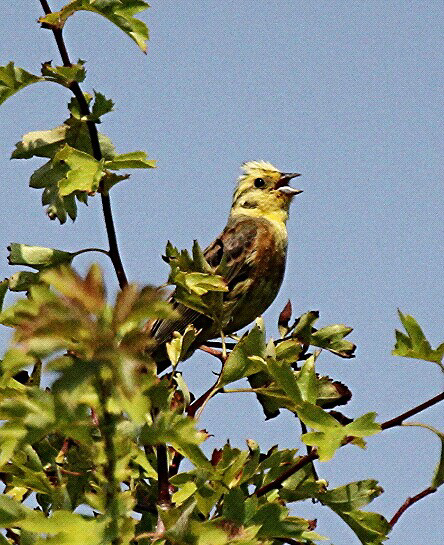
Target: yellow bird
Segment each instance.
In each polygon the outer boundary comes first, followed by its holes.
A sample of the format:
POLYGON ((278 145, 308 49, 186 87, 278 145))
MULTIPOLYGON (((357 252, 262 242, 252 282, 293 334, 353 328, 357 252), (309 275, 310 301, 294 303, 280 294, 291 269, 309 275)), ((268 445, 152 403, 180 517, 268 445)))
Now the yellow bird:
MULTIPOLYGON (((250 161, 242 165, 243 173, 238 179, 227 224, 223 231, 204 251, 204 255, 210 266, 216 269, 223 259, 226 264, 224 278, 229 290, 223 295, 229 314, 223 334, 231 334, 251 323, 269 307, 277 295, 284 276, 287 248, 287 222, 290 204, 294 196, 303 191, 289 186, 287 182, 301 174, 281 172, 269 162, 261 161, 250 161)), ((193 324, 200 332, 189 352, 188 356, 200 345, 211 339, 219 337, 220 333, 211 319, 176 301, 174 305, 181 318, 173 320, 159 320, 152 325, 151 332, 158 348, 154 351, 153 356, 157 363, 159 372, 169 366, 164 344, 171 339, 174 330, 183 333, 187 325, 193 324)), ((174 293, 171 300, 174 304, 174 293)))

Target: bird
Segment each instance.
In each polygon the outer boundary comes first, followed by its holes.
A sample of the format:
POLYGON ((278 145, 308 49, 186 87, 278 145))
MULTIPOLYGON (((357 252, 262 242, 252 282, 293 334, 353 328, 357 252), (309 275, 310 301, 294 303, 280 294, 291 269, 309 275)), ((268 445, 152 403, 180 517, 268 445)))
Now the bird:
MULTIPOLYGON (((228 313, 224 318, 224 335, 233 334, 254 321, 269 307, 276 297, 283 280, 286 261, 288 238, 286 224, 289 214, 289 208, 294 196, 303 191, 289 186, 290 179, 300 176, 298 172, 282 172, 269 162, 261 160, 244 162, 241 167, 243 172, 239 178, 234 193, 227 223, 221 234, 202 253, 214 272, 223 261, 223 278, 228 288, 224 295, 224 312, 228 313)), ((179 318, 157 320, 150 326, 150 335, 154 340, 156 348, 152 351, 152 355, 157 364, 158 373, 170 366, 164 344, 171 339, 175 330, 182 334, 191 323, 199 332, 189 349, 185 359, 189 357, 198 347, 207 341, 221 336, 221 332, 212 319, 176 301, 173 293, 170 300, 179 318)))

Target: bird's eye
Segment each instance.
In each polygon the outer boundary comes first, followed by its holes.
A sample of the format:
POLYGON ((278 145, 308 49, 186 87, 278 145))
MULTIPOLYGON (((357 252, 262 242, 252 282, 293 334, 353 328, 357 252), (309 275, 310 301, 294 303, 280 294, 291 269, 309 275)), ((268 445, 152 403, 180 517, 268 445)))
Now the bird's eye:
POLYGON ((261 188, 265 186, 265 182, 263 178, 256 178, 254 181, 254 186, 257 188, 261 188))

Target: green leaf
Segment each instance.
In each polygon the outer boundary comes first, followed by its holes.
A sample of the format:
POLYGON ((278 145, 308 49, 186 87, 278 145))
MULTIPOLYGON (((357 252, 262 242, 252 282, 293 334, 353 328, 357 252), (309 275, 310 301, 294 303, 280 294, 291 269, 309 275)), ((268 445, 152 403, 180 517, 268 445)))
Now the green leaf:
POLYGON ((81 82, 85 79, 86 73, 84 66, 85 62, 79 59, 78 63, 67 66, 52 66, 50 61, 42 64, 41 73, 45 80, 55 82, 69 88, 73 82, 81 82))
POLYGON ((143 445, 155 445, 165 443, 171 444, 177 451, 188 457, 191 462, 198 467, 210 469, 211 466, 198 445, 207 438, 207 434, 196 429, 196 422, 191 418, 173 411, 166 410, 158 414, 151 426, 144 426, 141 433, 140 439, 143 445))
POLYGON ((379 486, 377 481, 372 479, 368 479, 353 482, 324 492, 318 496, 322 503, 337 512, 343 511, 348 512, 358 509, 368 504, 383 493, 383 488, 379 486))
POLYGON ((19 67, 15 67, 13 61, 4 66, 0 66, 0 104, 4 102, 8 98, 25 87, 35 82, 44 81, 41 77, 34 75, 19 67))
POLYGON ((9 286, 9 281, 6 279, 0 282, 0 311, 1 311, 3 306, 4 298, 9 286))
POLYGON ((156 168, 156 160, 147 160, 147 154, 142 151, 136 151, 123 154, 116 155, 110 160, 105 162, 105 167, 111 170, 117 170, 131 168, 156 168))
POLYGON ((299 317, 292 333, 292 337, 298 339, 301 343, 306 344, 310 344, 311 334, 313 328, 313 324, 318 320, 319 316, 319 311, 310 311, 305 313, 299 317))
POLYGON ((265 538, 281 538, 298 539, 303 537, 303 533, 309 529, 310 525, 309 521, 302 518, 287 516, 288 509, 276 503, 267 503, 258 509, 250 521, 254 524, 260 525, 258 536, 265 538))
POLYGON ((11 155, 11 158, 18 159, 28 159, 34 156, 49 158, 52 158, 57 150, 61 147, 65 140, 69 129, 68 125, 65 124, 49 130, 37 131, 33 131, 28 133, 23 136, 22 141, 16 143, 16 148, 11 155))
POLYGON ((165 296, 163 290, 150 286, 146 286, 141 289, 136 284, 127 284, 117 295, 113 314, 112 323, 113 327, 121 337, 144 326, 148 319, 172 319, 177 317, 176 311, 173 310, 173 306, 168 302, 164 300, 165 296))
POLYGON ((311 337, 310 344, 316 346, 326 349, 344 358, 352 358, 356 347, 353 343, 344 339, 353 329, 343 324, 334 324, 320 329, 312 333, 311 337))
POLYGON ((283 363, 292 364, 299 360, 299 356, 303 350, 303 346, 299 340, 290 338, 276 344, 276 358, 279 362, 283 363))
POLYGON ((272 358, 267 358, 267 369, 274 379, 279 387, 284 391, 294 404, 298 405, 303 402, 302 396, 293 369, 287 364, 278 362, 272 358))
POLYGON ((91 110, 91 114, 90 119, 95 121, 99 121, 100 117, 105 114, 113 111, 114 105, 113 100, 106 98, 102 93, 94 91, 95 99, 91 110))
POLYGON ((50 248, 35 246, 30 246, 25 244, 15 243, 11 243, 8 247, 9 252, 8 259, 9 265, 26 265, 39 270, 49 266, 54 266, 63 263, 70 263, 75 255, 75 253, 67 252, 50 248))
POLYGON ((398 308, 398 314, 403 325, 407 333, 407 335, 397 330, 395 331, 396 339, 395 347, 391 354, 394 355, 430 361, 438 364, 443 368, 441 363, 444 355, 444 343, 440 344, 436 349, 432 349, 421 328, 416 320, 411 315, 404 315, 398 308))
POLYGON ((391 530, 391 527, 387 520, 381 515, 377 513, 358 510, 347 512, 338 512, 339 515, 355 533, 363 545, 379 545, 388 538, 388 535, 391 530))
POLYGON ((36 273, 28 271, 20 271, 15 273, 7 280, 9 289, 14 292, 28 291, 32 285, 39 283, 40 281, 39 273, 36 273))
POLYGON ((223 367, 218 383, 221 387, 257 372, 261 367, 254 363, 250 356, 258 356, 263 357, 265 354, 265 333, 256 324, 247 334, 243 336, 230 353, 223 367))
POLYGON ((190 324, 186 328, 183 335, 176 331, 173 334, 172 340, 166 343, 166 347, 167 353, 173 367, 174 369, 180 361, 185 358, 191 345, 194 341, 198 334, 198 330, 190 324))
POLYGON ((59 193, 61 197, 67 196, 76 191, 84 191, 88 193, 98 191, 99 183, 104 171, 103 164, 87 153, 75 149, 66 144, 55 155, 53 161, 61 163, 68 166, 68 170, 64 178, 60 179, 58 182, 59 193))
POLYGON ((239 525, 244 524, 246 515, 245 506, 246 498, 244 494, 241 489, 236 487, 231 489, 224 497, 222 517, 230 521, 239 525))
POLYGON ((350 527, 355 533, 363 545, 380 545, 386 538, 391 529, 389 524, 383 516, 376 513, 361 511, 359 508, 369 503, 383 492, 382 488, 378 484, 375 480, 368 479, 368 480, 357 481, 325 492, 317 495, 322 504, 328 506, 342 518, 350 527))
POLYGON ((318 391, 317 382, 315 371, 315 358, 316 357, 312 356, 307 359, 297 376, 297 384, 301 394, 303 400, 312 403, 316 403, 317 395, 318 391))
POLYGON ((142 51, 146 54, 146 41, 149 39, 148 30, 144 22, 132 16, 147 9, 149 4, 141 0, 72 0, 60 10, 39 18, 39 22, 48 25, 52 28, 63 28, 68 17, 72 15, 77 11, 84 10, 95 12, 105 17, 122 30, 133 39, 142 51))
POLYGON ((4 527, 3 528, 16 525, 12 524, 20 520, 24 517, 26 510, 22 505, 9 497, 3 494, 0 497, 0 527, 4 527))
POLYGON ((320 407, 304 401, 297 410, 298 417, 308 426, 318 431, 302 434, 301 439, 307 445, 317 447, 320 461, 327 461, 331 459, 336 451, 342 444, 345 438, 351 436, 360 438, 378 433, 381 429, 379 425, 373 421, 377 413, 368 413, 358 418, 349 424, 343 426, 334 418, 320 407))

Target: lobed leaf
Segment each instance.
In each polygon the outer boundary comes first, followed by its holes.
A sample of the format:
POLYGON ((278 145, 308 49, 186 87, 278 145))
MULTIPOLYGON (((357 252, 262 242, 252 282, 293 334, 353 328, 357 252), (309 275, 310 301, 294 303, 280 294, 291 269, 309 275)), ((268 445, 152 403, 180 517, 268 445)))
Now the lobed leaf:
POLYGON ((147 160, 147 154, 142 151, 136 151, 127 153, 115 155, 111 160, 105 161, 105 167, 111 170, 117 170, 129 168, 156 168, 156 160, 147 160))
POLYGON ((432 349, 430 344, 418 323, 412 316, 403 314, 398 308, 398 314, 407 334, 402 333, 401 331, 395 330, 396 340, 395 347, 392 351, 392 355, 419 359, 436 363, 443 368, 441 363, 444 355, 444 343, 441 343, 436 349, 432 349))
POLYGON ((12 61, 5 66, 0 66, 0 104, 4 102, 8 98, 20 90, 29 85, 44 80, 43 78, 30 73, 23 69, 15 66, 12 61))
POLYGON ((146 42, 149 37, 147 28, 144 22, 132 16, 147 9, 149 4, 141 0, 72 0, 61 9, 61 10, 39 18, 39 22, 53 28, 62 28, 68 18, 76 12, 82 10, 91 11, 100 14, 112 22, 134 40, 141 50, 146 54, 146 42))
POLYGON ((82 82, 86 76, 86 71, 84 67, 85 62, 79 59, 78 63, 73 64, 70 66, 52 66, 51 61, 43 63, 42 66, 41 73, 45 80, 54 82, 69 88, 73 82, 82 82))
POLYGON ((251 357, 256 356, 264 357, 265 353, 265 333, 256 324, 247 334, 243 336, 230 353, 223 367, 218 383, 221 387, 257 372, 260 368, 251 357))
POLYGON ((326 349, 344 358, 352 358, 356 347, 353 343, 344 339, 353 329, 343 324, 336 324, 327 326, 316 331, 311 334, 310 344, 322 348, 326 349))
POLYGON ((34 246, 18 243, 11 243, 8 247, 9 252, 8 261, 10 265, 26 265, 36 269, 40 270, 46 267, 58 265, 62 263, 70 263, 76 254, 51 248, 34 246))

